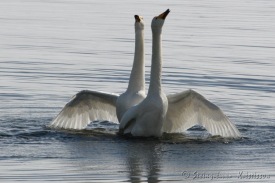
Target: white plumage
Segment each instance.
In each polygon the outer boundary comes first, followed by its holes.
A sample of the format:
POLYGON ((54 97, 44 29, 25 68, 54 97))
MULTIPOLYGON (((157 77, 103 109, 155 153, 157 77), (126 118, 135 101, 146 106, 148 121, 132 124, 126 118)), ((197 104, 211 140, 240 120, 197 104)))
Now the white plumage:
POLYGON ((172 133, 177 133, 186 131, 189 128, 195 125, 200 125, 206 128, 208 132, 214 135, 219 135, 223 137, 231 137, 235 138, 240 137, 240 133, 233 123, 229 119, 217 106, 210 102, 201 95, 193 90, 189 90, 175 94, 166 96, 162 91, 161 84, 161 67, 162 63, 161 44, 161 37, 162 27, 165 18, 169 12, 168 10, 152 20, 153 46, 151 75, 148 96, 139 104, 129 109, 123 117, 120 123, 120 132, 124 134, 130 134, 134 136, 154 136, 158 137, 162 135, 163 132, 172 133), (161 17, 165 15, 163 20, 161 17))
POLYGON ((165 122, 163 126, 163 131, 168 133, 172 133, 183 132, 195 125, 200 125, 206 128, 207 131, 213 135, 219 135, 223 137, 240 137, 240 134, 238 130, 235 126, 223 112, 220 108, 206 99, 198 93, 192 90, 188 90, 183 92, 175 94, 169 95, 167 96, 168 100, 168 109, 165 122))
POLYGON ((75 95, 65 106, 62 110, 52 122, 50 126, 55 128, 74 129, 84 129, 91 121, 100 120, 107 120, 117 122, 116 111, 116 102, 119 95, 92 91, 84 90, 75 95))

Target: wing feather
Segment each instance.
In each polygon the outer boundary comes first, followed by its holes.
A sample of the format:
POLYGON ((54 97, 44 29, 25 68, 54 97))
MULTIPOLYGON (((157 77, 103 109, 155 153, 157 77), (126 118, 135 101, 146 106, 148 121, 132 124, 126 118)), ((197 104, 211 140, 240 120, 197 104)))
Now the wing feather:
POLYGON ((240 133, 233 123, 229 119, 222 111, 220 108, 206 99, 198 93, 192 90, 188 90, 183 92, 167 96, 168 100, 168 109, 165 122, 163 128, 163 132, 171 133, 182 132, 195 125, 200 125, 206 128, 207 131, 213 135, 219 135, 223 137, 231 137, 235 138, 240 137, 240 133))
POLYGON ((56 128, 73 129, 84 129, 91 121, 98 120, 106 120, 114 122, 118 122, 116 114, 116 101, 119 95, 86 90, 83 90, 75 95, 64 107, 61 111, 51 123, 50 127, 56 128))

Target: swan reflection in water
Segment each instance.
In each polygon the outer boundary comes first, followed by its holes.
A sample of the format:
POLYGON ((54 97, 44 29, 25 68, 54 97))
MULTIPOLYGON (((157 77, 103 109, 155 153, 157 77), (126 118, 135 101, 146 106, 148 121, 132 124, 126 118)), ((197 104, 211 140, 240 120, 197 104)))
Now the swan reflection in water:
POLYGON ((135 182, 143 182, 142 177, 146 177, 147 178, 147 182, 159 182, 159 177, 161 169, 162 149, 161 151, 162 145, 162 144, 151 141, 146 143, 142 142, 131 144, 127 152, 127 166, 129 170, 129 180, 134 183, 135 182), (141 175, 144 173, 146 175, 141 175))
POLYGON ((73 135, 74 142, 70 138, 64 143, 66 151, 65 152, 69 154, 69 159, 66 158, 66 163, 71 168, 70 172, 76 172, 76 176, 82 177, 83 179, 95 181, 96 180, 122 180, 125 182, 131 182, 135 183, 140 182, 159 182, 160 173, 162 165, 162 144, 159 139, 133 139, 129 140, 128 137, 119 136, 115 134, 110 134, 92 129, 93 130, 85 130, 73 135), (91 136, 91 132, 95 135, 96 136, 91 136))
POLYGON ((63 139, 61 143, 64 143, 65 151, 68 155, 66 158, 66 164, 72 164, 64 169, 70 168, 73 169, 68 172, 74 172, 79 177, 86 181, 96 182, 102 180, 117 180, 114 182, 131 182, 136 183, 141 182, 182 181, 186 180, 182 176, 183 171, 193 172, 195 171, 202 172, 207 170, 213 172, 222 171, 224 167, 230 167, 230 163, 240 161, 236 157, 230 143, 223 143, 222 138, 206 138, 203 140, 200 138, 195 139, 196 134, 202 134, 199 130, 190 131, 190 134, 166 134, 160 138, 132 138, 116 135, 117 129, 108 132, 104 129, 96 129, 95 128, 72 133, 68 139, 63 139), (223 155, 227 154, 226 159, 223 155))

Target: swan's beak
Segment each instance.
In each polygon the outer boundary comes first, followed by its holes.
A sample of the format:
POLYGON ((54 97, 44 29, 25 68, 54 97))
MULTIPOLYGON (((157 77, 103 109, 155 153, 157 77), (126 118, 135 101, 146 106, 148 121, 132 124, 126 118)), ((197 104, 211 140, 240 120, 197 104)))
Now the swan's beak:
POLYGON ((135 15, 134 15, 136 22, 141 22, 141 21, 143 18, 141 16, 135 15))
POLYGON ((169 14, 170 10, 168 8, 167 10, 158 16, 156 17, 164 20, 165 20, 166 16, 169 14))

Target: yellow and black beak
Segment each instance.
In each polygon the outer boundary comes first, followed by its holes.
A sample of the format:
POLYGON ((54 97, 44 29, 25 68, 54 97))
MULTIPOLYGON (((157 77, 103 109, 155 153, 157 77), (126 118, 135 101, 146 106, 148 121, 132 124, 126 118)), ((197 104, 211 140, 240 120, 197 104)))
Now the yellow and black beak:
POLYGON ((141 22, 141 21, 143 18, 141 16, 135 15, 134 15, 136 22, 141 22))
POLYGON ((169 14, 170 10, 168 8, 166 11, 156 17, 157 18, 159 18, 165 20, 166 16, 169 14))

